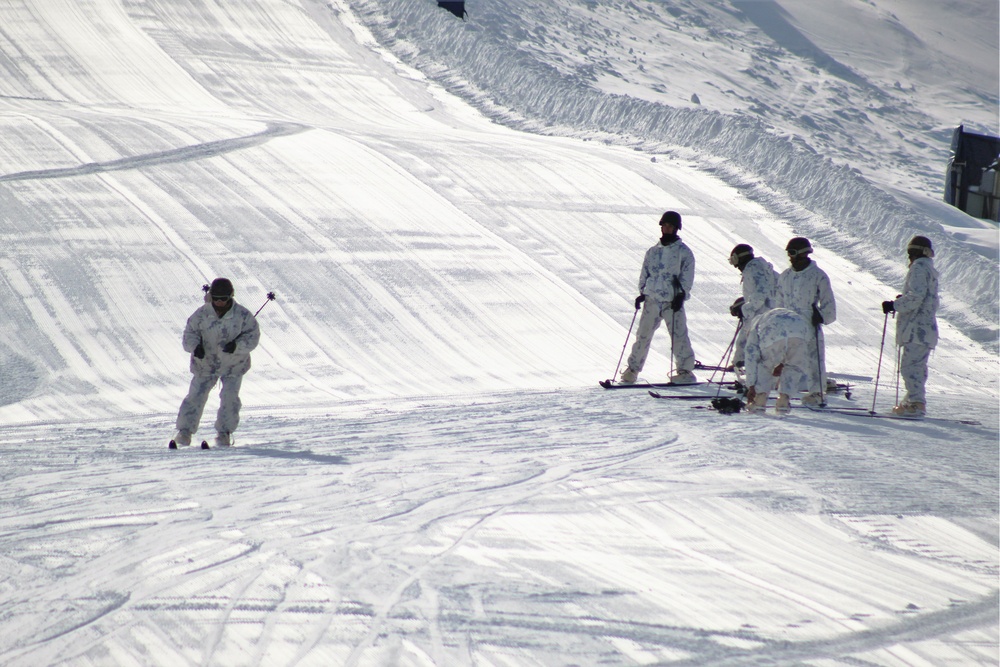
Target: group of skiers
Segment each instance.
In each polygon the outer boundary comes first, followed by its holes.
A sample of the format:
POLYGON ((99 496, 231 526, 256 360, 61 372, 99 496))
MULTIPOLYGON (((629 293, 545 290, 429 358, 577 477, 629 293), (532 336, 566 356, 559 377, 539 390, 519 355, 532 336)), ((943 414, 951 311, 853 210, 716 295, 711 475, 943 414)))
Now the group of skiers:
MULTIPOLYGON (((776 412, 788 413, 792 396, 800 397, 804 405, 819 406, 825 402, 824 393, 837 386, 827 378, 823 326, 837 321, 836 303, 829 276, 808 256, 814 252, 808 238, 794 237, 785 245, 790 266, 779 275, 765 258, 755 256, 752 246, 742 243, 733 247, 728 261, 741 272, 742 294, 729 309, 740 320, 732 348, 732 367, 745 384, 748 412, 763 412, 771 391, 777 388, 776 412)), ((639 280, 639 295, 635 300, 636 310, 643 308, 635 341, 620 380, 622 384, 634 384, 645 363, 654 333, 662 321, 667 324, 673 367, 669 380, 677 385, 695 383, 695 357, 690 340, 683 303, 690 298, 696 264, 692 252, 678 236, 683 220, 677 211, 666 211, 660 218, 661 239, 645 253, 639 280)), ((903 400, 892 409, 895 414, 922 417, 926 411, 925 388, 930 351, 937 343, 938 276, 932 262, 933 251, 930 239, 915 235, 906 248, 910 264, 902 295, 882 303, 883 314, 896 313, 896 343, 901 349, 899 368, 906 390, 903 400)))
MULTIPOLYGON (((836 305, 829 277, 809 256, 814 250, 806 238, 794 237, 785 246, 791 266, 779 275, 770 263, 754 254, 752 246, 740 243, 733 248, 728 261, 742 273, 742 294, 729 311, 741 320, 733 343, 732 369, 745 380, 748 411, 762 411, 777 379, 777 412, 788 412, 792 395, 800 395, 805 405, 821 405, 827 385, 823 325, 836 321, 836 305)), ((188 318, 182 338, 183 349, 190 353, 191 384, 179 410, 172 448, 189 445, 199 426, 210 391, 221 381, 220 405, 215 423, 215 446, 229 446, 239 422, 241 382, 251 365, 250 353, 259 344, 260 332, 255 315, 235 301, 233 283, 225 278, 216 278, 206 292, 205 303, 188 318)), ((660 218, 661 239, 644 254, 635 309, 642 309, 638 330, 621 383, 635 383, 646 361, 654 333, 664 321, 671 339, 672 383, 694 384, 695 355, 690 340, 684 303, 690 298, 695 276, 695 256, 677 234, 682 228, 682 216, 675 211, 666 211, 660 218)), ((911 417, 925 414, 925 386, 929 354, 937 341, 938 278, 932 262, 933 252, 929 238, 915 235, 907 249, 911 265, 901 295, 881 303, 884 314, 897 313, 896 342, 902 349, 900 371, 907 393, 894 412, 911 417)))

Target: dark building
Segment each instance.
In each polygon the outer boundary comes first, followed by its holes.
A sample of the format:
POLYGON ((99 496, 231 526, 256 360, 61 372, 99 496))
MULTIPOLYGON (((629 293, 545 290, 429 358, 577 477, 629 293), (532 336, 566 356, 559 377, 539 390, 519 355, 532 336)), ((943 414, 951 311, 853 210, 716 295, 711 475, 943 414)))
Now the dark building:
POLYGON ((944 197, 945 201, 975 217, 1000 221, 1000 137, 972 133, 965 131, 962 125, 954 131, 951 148, 952 154, 946 175, 945 193, 944 197))
POLYGON ((467 14, 464 1, 446 1, 438 0, 438 7, 446 9, 462 20, 467 14))

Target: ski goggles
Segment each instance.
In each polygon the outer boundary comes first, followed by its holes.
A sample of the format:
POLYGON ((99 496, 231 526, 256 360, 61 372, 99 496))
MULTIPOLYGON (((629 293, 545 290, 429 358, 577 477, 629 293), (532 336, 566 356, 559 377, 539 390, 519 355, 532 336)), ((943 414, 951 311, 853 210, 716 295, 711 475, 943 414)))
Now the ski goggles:
POLYGON ((787 254, 789 258, 794 258, 803 255, 808 254, 813 252, 813 249, 809 246, 797 249, 791 249, 787 250, 787 254))
POLYGON ((741 260, 747 257, 752 257, 752 252, 744 251, 742 252, 734 252, 730 255, 729 259, 729 263, 735 267, 738 267, 741 260))
POLYGON ((211 295, 211 301, 214 303, 228 303, 232 298, 232 296, 211 295))
POLYGON ((907 252, 911 252, 918 251, 927 257, 932 258, 934 257, 934 253, 932 249, 922 245, 910 244, 907 248, 907 252))

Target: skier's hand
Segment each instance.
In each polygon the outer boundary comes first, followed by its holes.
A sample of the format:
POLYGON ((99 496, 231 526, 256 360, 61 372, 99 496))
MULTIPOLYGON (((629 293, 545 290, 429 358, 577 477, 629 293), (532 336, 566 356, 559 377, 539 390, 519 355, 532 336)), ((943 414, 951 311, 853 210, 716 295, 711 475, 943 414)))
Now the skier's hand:
POLYGON ((783 371, 783 364, 779 364, 772 372, 772 376, 776 377, 780 377, 783 371))
POLYGON ((730 310, 731 315, 740 319, 741 320, 743 319, 743 315, 742 308, 745 302, 744 297, 740 297, 731 305, 730 310))
POLYGON ((682 291, 675 296, 671 302, 671 309, 676 312, 682 308, 684 303, 685 295, 682 291))
POLYGON ((200 342, 196 347, 192 353, 194 357, 199 359, 203 359, 205 355, 205 351, 203 346, 200 342))
POLYGON ((746 393, 745 395, 747 403, 752 403, 756 395, 756 391, 754 386, 750 386, 746 389, 746 393))
POLYGON ((817 306, 814 303, 813 307, 812 322, 813 327, 817 327, 825 322, 817 306))
POLYGON ((895 312, 894 305, 894 301, 890 300, 882 301, 882 310, 884 314, 888 314, 894 312, 895 312))
POLYGON ((235 352, 236 348, 236 341, 231 341, 222 347, 222 351, 225 353, 231 354, 235 352))
POLYGON ((639 294, 641 295, 637 296, 634 302, 636 310, 640 310, 641 304, 645 301, 646 297, 644 294, 639 294))

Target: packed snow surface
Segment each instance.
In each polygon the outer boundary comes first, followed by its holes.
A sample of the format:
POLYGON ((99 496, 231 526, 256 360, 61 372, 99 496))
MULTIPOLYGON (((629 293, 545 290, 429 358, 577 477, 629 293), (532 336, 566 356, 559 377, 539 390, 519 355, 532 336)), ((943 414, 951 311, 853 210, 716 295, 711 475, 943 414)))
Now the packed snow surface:
MULTIPOLYGON (((998 230, 940 202, 951 130, 998 132, 996 3, 880 0, 470 2, 464 23, 425 0, 49 0, 0 4, 0 665, 995 665, 999 663, 998 450, 998 230), (656 400, 640 389, 603 391, 630 339, 639 266, 667 208, 685 216, 681 235, 697 256, 696 285, 686 306, 696 355, 706 365, 722 362, 736 328, 727 308, 741 288, 728 251, 745 241, 781 269, 788 237, 809 235, 836 292, 838 320, 825 328, 829 370, 852 387, 828 398, 841 414, 797 409, 788 417, 719 414, 708 405, 719 384, 667 390, 699 398, 656 400), (165 449, 190 376, 179 336, 207 281, 231 277, 239 301, 259 314, 263 337, 243 386, 243 421, 231 450, 165 449), (941 342, 931 360, 927 421, 881 419, 897 399, 894 330, 879 305, 899 292, 906 269, 903 245, 916 232, 932 237, 942 278, 941 342)), ((661 331, 642 375, 663 382, 670 369, 668 340, 661 331)), ((211 438, 216 396, 209 404, 199 437, 211 438)))

